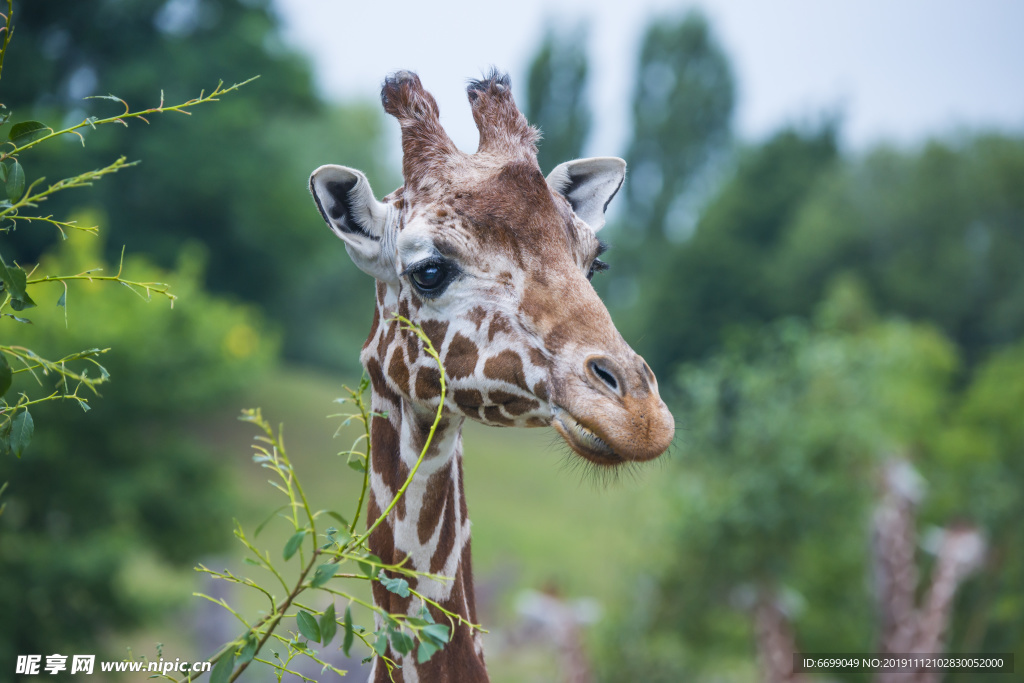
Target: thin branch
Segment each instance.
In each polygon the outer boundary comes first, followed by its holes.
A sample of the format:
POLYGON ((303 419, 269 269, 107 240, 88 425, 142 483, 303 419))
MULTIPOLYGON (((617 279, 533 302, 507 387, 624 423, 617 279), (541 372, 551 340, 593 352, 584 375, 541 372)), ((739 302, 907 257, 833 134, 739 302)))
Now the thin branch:
MULTIPOLYGON (((22 197, 0 212, 0 218, 16 216, 21 208, 37 206, 39 202, 45 201, 49 196, 57 192, 78 187, 85 187, 92 186, 94 180, 138 164, 139 162, 127 162, 126 157, 122 156, 107 166, 58 181, 43 191, 33 194, 34 188, 45 181, 45 177, 34 180, 22 197)), ((0 155, 1 161, 4 155, 0 155)))
MULTIPOLYGON (((394 508, 407 489, 424 459, 442 417, 446 391, 446 377, 442 362, 430 339, 421 329, 406 318, 396 314, 392 320, 393 323, 397 322, 405 325, 404 329, 414 332, 424 343, 425 350, 437 363, 440 370, 440 397, 437 412, 422 450, 415 464, 410 471, 407 478, 390 503, 373 524, 360 536, 347 546, 351 548, 358 547, 365 543, 374 530, 383 522, 394 508)), ((367 463, 368 468, 371 463, 367 463)))
POLYGON ((0 159, 9 156, 18 154, 40 143, 53 138, 72 133, 87 126, 92 128, 111 123, 120 123, 127 126, 126 119, 141 118, 148 123, 145 118, 146 115, 168 112, 174 112, 190 115, 189 108, 205 103, 219 101, 220 96, 235 91, 260 77, 255 76, 224 89, 222 80, 218 84, 210 94, 205 95, 201 91, 200 96, 178 105, 170 106, 164 106, 162 91, 160 106, 136 112, 131 112, 129 106, 121 99, 111 95, 105 96, 95 96, 87 99, 111 99, 122 103, 125 107, 125 111, 119 115, 101 119, 90 117, 76 125, 56 131, 20 146, 16 146, 2 155, 0 159))
MULTIPOLYGON (((77 225, 77 221, 63 221, 55 220, 52 215, 44 217, 34 216, 24 216, 15 214, 5 216, 13 222, 18 220, 44 222, 54 225, 60 232, 64 240, 68 237, 64 229, 78 230, 95 236, 99 234, 98 226, 84 227, 77 225)), ((1 228, 0 229, 6 231, 13 230, 15 226, 11 226, 9 229, 1 228)))

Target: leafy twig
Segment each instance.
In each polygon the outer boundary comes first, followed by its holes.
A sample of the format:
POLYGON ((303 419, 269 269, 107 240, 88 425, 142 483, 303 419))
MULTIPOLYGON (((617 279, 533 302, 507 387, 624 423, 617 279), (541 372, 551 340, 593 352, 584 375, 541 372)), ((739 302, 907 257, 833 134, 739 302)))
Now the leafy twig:
POLYGON ((190 115, 189 108, 202 104, 219 100, 219 96, 235 91, 260 77, 255 76, 244 81, 225 88, 221 80, 209 95, 202 91, 199 96, 178 105, 168 106, 164 105, 164 98, 162 90, 160 104, 156 107, 135 112, 131 111, 129 105, 122 99, 112 95, 96 96, 86 99, 108 99, 119 102, 125 107, 125 111, 120 115, 104 118, 88 117, 80 123, 70 127, 55 131, 0 154, 0 160, 8 156, 15 155, 47 140, 67 134, 77 134, 81 139, 81 134, 76 131, 87 126, 93 128, 106 124, 117 123, 127 126, 126 119, 139 118, 148 123, 146 116, 159 113, 174 112, 190 115))

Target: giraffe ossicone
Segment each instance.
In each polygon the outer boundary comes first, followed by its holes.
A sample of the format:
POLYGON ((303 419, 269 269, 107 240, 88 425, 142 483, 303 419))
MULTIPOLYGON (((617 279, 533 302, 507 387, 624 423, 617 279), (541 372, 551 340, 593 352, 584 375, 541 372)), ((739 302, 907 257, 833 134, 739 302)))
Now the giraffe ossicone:
MULTIPOLYGON (((449 581, 420 580, 416 590, 473 623, 476 619, 470 563, 469 522, 463 491, 461 426, 466 417, 493 426, 554 427, 574 452, 601 468, 654 459, 667 449, 674 435, 674 420, 660 397, 653 372, 622 338, 589 280, 603 265, 597 258, 604 247, 595 234, 605 223, 605 210, 624 180, 625 162, 614 157, 566 161, 544 178, 536 161, 538 133, 515 106, 508 77, 496 72, 469 84, 468 95, 481 140, 476 154, 460 152, 439 123, 437 104, 415 74, 402 71, 387 78, 382 89, 383 108, 401 123, 404 185, 379 202, 361 171, 329 164, 314 170, 309 184, 318 209, 358 267, 377 280, 375 318, 360 357, 372 382, 374 416, 371 428, 371 523, 395 494, 419 456, 440 402, 439 370, 415 333, 393 321, 396 313, 420 325, 442 358, 448 388, 441 422, 424 461, 399 504, 369 538, 371 548, 385 563, 407 560, 414 569, 453 578, 449 581)), ((394 671, 396 681, 487 681, 479 633, 459 624, 446 648, 424 663, 388 652, 403 667, 394 671)), ((394 613, 415 613, 422 605, 389 592, 374 582, 374 603, 394 613)), ((389 680, 387 669, 376 660, 371 680, 389 680)), ((437 621, 447 621, 431 606, 437 621)))

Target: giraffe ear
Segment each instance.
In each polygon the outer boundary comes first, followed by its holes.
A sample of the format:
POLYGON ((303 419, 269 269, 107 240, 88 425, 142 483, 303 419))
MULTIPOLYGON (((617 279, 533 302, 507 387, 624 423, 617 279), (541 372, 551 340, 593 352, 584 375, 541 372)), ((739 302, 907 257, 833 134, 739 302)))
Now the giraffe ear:
POLYGON ((392 213, 390 206, 376 200, 366 176, 358 170, 336 165, 325 165, 315 169, 310 178, 310 189, 319 211, 333 232, 345 242, 347 251, 357 267, 379 280, 390 281, 395 279, 394 265, 383 253, 382 244, 392 213))
POLYGON ((546 179, 552 189, 566 197, 577 216, 587 223, 595 232, 601 229, 606 222, 605 213, 608 205, 620 188, 624 179, 626 164, 623 159, 612 157, 597 157, 564 162, 553 169, 546 179))

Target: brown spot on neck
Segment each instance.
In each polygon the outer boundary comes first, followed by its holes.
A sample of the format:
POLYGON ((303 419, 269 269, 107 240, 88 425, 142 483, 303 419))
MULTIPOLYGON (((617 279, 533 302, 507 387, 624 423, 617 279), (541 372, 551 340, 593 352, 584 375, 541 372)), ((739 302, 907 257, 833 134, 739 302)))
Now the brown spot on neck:
POLYGON ((389 364, 388 372, 389 376, 401 392, 408 394, 410 374, 409 369, 404 360, 402 347, 397 347, 393 353, 391 361, 389 364))
POLYGON ((468 311, 467 317, 475 326, 478 331, 487 315, 487 311, 481 306, 477 306, 468 311))
POLYGON ((421 326, 424 333, 430 341, 436 352, 440 354, 442 351, 442 346, 446 336, 449 326, 449 321, 436 320, 432 319, 421 322, 421 326))
POLYGON ((451 378, 456 379, 468 377, 474 373, 478 358, 478 352, 477 345, 468 338, 457 332, 454 336, 448 348, 444 362, 446 371, 451 378))
POLYGON ((538 401, 526 396, 498 390, 489 390, 488 397, 491 402, 502 405, 507 413, 513 416, 517 416, 538 409, 540 405, 538 401))
POLYGON ((416 398, 422 401, 426 401, 440 396, 440 372, 436 366, 431 365, 419 367, 416 377, 415 388, 416 398))
POLYGON ((513 328, 508 318, 499 312, 495 312, 491 320, 488 330, 488 341, 493 342, 496 335, 501 332, 508 333, 512 333, 513 328))
POLYGON ((483 408, 484 418, 488 421, 501 426, 514 426, 515 422, 511 419, 502 414, 500 406, 496 405, 490 405, 483 408))
POLYGON ((530 391, 526 381, 523 365, 520 356, 514 351, 507 349, 485 361, 484 372, 486 377, 507 382, 519 387, 525 391, 530 391))

